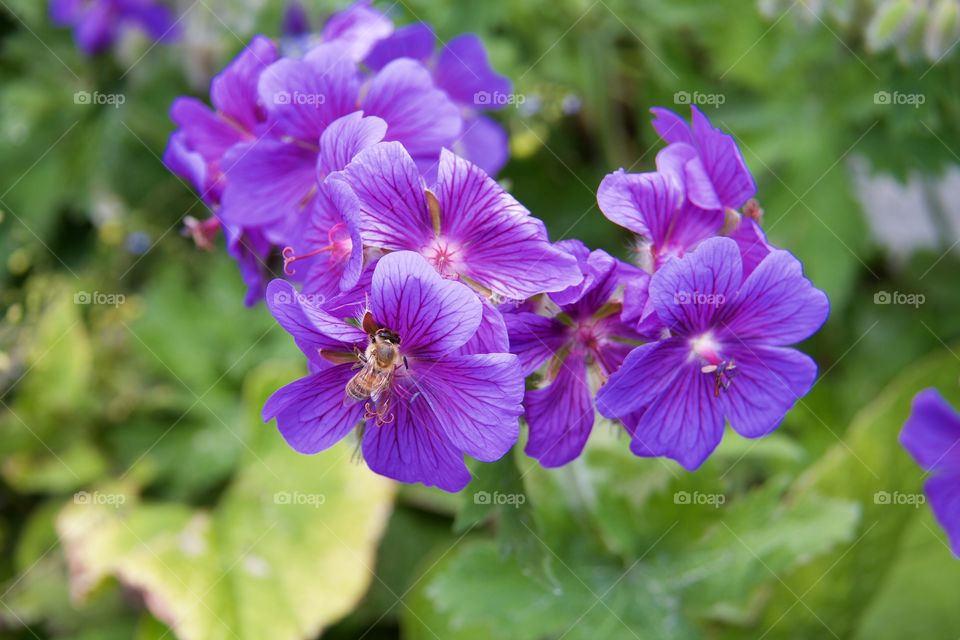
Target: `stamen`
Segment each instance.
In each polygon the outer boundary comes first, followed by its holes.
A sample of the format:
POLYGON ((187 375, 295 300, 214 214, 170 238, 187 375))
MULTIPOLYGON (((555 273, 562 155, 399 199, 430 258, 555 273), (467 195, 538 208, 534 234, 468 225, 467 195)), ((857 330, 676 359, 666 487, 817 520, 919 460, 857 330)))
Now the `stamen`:
POLYGON ((715 391, 714 395, 717 399, 722 391, 728 391, 736 374, 736 366, 734 360, 723 361, 716 365, 710 364, 702 367, 701 372, 707 374, 714 374, 715 391))
POLYGON ((332 251, 333 247, 332 244, 302 255, 295 255, 295 249, 291 246, 287 246, 282 250, 282 254, 284 262, 284 273, 291 276, 296 274, 296 271, 289 267, 290 263, 300 260, 312 257, 324 252, 332 251))
POLYGON ((365 413, 364 418, 366 421, 374 420, 378 427, 388 424, 392 424, 395 419, 394 414, 389 411, 389 401, 385 401, 381 407, 374 407, 373 403, 368 401, 364 406, 365 413))

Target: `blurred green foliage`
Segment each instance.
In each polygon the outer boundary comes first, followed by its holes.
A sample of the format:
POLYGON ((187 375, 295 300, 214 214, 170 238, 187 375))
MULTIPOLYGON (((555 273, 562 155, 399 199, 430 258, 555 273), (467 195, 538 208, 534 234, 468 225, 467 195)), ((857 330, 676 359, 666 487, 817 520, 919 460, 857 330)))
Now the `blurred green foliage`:
MULTIPOLYGON (((514 157, 500 178, 548 227, 554 240, 575 236, 627 258, 630 237, 599 215, 594 194, 603 175, 617 168, 651 170, 658 145, 646 108, 708 95, 713 122, 735 134, 756 177, 770 239, 800 256, 809 275, 832 299, 832 318, 806 348, 821 365, 821 380, 775 435, 758 442, 729 437, 710 461, 694 475, 664 461, 636 459, 615 427, 599 423, 583 458, 563 469, 543 471, 517 451, 498 463, 475 466, 475 482, 459 496, 389 484, 349 460, 349 444, 308 459, 292 453, 256 415, 266 393, 303 369, 298 353, 262 307, 244 310, 239 276, 223 252, 198 252, 179 232, 184 215, 203 217, 203 205, 159 161, 170 130, 167 106, 180 93, 205 94, 207 80, 257 31, 276 36, 282 3, 245 0, 183 2, 185 42, 173 48, 124 41, 112 55, 87 60, 74 49, 69 33, 51 26, 38 0, 0 1, 0 517, 0 636, 14 638, 308 638, 457 638, 953 638, 960 627, 960 574, 926 505, 899 504, 882 496, 917 496, 923 476, 895 442, 915 390, 934 384, 957 403, 960 301, 953 238, 896 262, 874 239, 850 177, 849 159, 864 158, 872 171, 935 178, 958 161, 960 111, 955 3, 620 0, 492 1, 404 0, 389 9, 398 22, 430 20, 443 38, 474 30, 487 41, 495 67, 512 78, 524 103, 499 115, 511 132, 514 157), (873 304, 880 290, 923 294, 920 307, 873 304), (878 91, 925 96, 919 106, 878 102, 878 91), (124 96, 123 105, 82 104, 81 91, 124 96)), ((315 24, 340 4, 306 3, 315 24)), ((902 211, 901 225, 918 225, 918 212, 902 211)))

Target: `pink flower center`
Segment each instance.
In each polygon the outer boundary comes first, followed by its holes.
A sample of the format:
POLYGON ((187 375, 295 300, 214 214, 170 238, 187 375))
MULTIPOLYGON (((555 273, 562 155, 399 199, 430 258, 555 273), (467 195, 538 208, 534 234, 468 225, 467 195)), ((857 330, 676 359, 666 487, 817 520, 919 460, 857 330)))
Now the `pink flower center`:
POLYGON ((458 244, 443 237, 436 237, 425 247, 421 250, 421 254, 432 264, 443 277, 448 278, 453 278, 458 275, 462 262, 461 248, 458 244))
POLYGON ((700 370, 704 374, 713 376, 715 386, 714 397, 719 397, 721 392, 728 390, 736 373, 736 365, 732 359, 728 361, 721 358, 719 354, 720 346, 708 332, 690 340, 691 358, 699 358, 703 364, 700 370))
POLYGON ((720 346, 715 340, 710 332, 707 332, 690 340, 691 354, 703 360, 708 364, 713 365, 719 365, 722 361, 718 353, 720 346))

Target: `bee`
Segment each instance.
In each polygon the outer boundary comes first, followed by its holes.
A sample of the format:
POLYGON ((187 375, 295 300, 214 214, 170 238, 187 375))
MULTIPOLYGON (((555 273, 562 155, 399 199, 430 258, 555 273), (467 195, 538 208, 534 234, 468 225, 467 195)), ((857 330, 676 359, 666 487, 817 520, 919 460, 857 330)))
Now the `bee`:
POLYGON ((715 378, 715 397, 719 398, 721 390, 725 391, 729 388, 736 373, 736 365, 732 359, 728 362, 722 362, 717 365, 709 364, 701 368, 702 373, 714 374, 715 378))
POLYGON ((366 418, 376 418, 377 424, 392 423, 393 417, 389 412, 388 400, 385 396, 391 384, 395 369, 401 362, 406 363, 406 359, 399 352, 400 338, 398 334, 388 329, 378 326, 369 311, 364 314, 362 327, 369 337, 369 343, 364 351, 357 351, 360 369, 348 382, 345 390, 347 398, 354 401, 367 401, 365 407, 367 413, 366 418))

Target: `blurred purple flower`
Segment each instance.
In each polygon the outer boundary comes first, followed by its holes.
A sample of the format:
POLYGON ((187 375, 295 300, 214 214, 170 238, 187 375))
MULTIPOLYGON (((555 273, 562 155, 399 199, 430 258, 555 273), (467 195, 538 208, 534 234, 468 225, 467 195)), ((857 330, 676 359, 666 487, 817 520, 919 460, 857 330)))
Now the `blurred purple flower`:
POLYGON ((429 24, 418 23, 399 28, 391 35, 376 43, 364 62, 373 69, 380 69, 393 60, 403 57, 419 60, 432 69, 437 86, 462 108, 464 116, 463 130, 451 147, 459 155, 466 157, 490 175, 497 174, 506 162, 509 154, 507 133, 495 120, 483 116, 480 112, 501 109, 508 104, 512 89, 512 81, 491 69, 483 42, 474 34, 462 34, 445 43, 436 51, 437 38, 429 24))
POLYGON ((344 59, 336 44, 325 44, 312 49, 303 59, 284 58, 268 66, 260 76, 258 88, 260 102, 267 114, 265 132, 255 140, 235 145, 224 156, 228 181, 223 194, 221 217, 233 225, 261 227, 281 245, 302 211, 310 209, 318 181, 341 169, 360 150, 383 139, 401 141, 423 168, 435 164, 441 148, 453 140, 463 124, 455 106, 434 86, 427 70, 413 60, 403 59, 393 62, 363 84, 354 64, 344 59))
POLYGON ((462 284, 441 278, 421 255, 403 251, 386 255, 377 262, 370 285, 369 310, 374 324, 398 341, 389 367, 377 373, 378 384, 368 400, 354 401, 345 393, 372 338, 366 332, 323 311, 285 281, 274 281, 268 289, 267 304, 274 315, 308 357, 311 374, 274 392, 263 409, 264 420, 276 419, 281 433, 292 449, 312 455, 333 445, 361 423, 362 453, 369 467, 376 472, 403 482, 418 482, 448 491, 460 491, 471 479, 463 458, 465 454, 486 462, 501 458, 518 438, 518 416, 522 413, 523 377, 517 356, 505 353, 462 355, 457 351, 477 332, 483 309, 477 296, 462 284))
POLYGON ((524 401, 529 437, 525 452, 546 467, 562 466, 579 456, 593 427, 595 413, 593 395, 597 387, 619 368, 627 354, 642 337, 620 317, 622 286, 630 279, 649 279, 648 274, 615 259, 602 250, 590 251, 581 241, 569 240, 557 244, 577 258, 584 277, 582 283, 551 295, 537 311, 525 309, 503 313, 510 335, 510 348, 520 359, 525 375, 530 375, 546 364, 543 387, 527 390, 524 401))
POLYGON ((721 441, 725 417, 737 433, 752 439, 773 432, 792 405, 809 391, 816 377, 817 365, 806 355, 786 347, 813 335, 828 317, 828 299, 803 276, 801 264, 787 251, 773 250, 748 277, 744 278, 740 252, 733 239, 712 237, 682 258, 669 260, 650 280, 649 295, 654 310, 669 333, 665 339, 636 347, 596 397, 601 414, 621 419, 632 435, 631 451, 640 456, 670 456, 690 471, 699 467, 721 441))
POLYGON ((334 14, 328 19, 320 33, 321 42, 335 41, 348 58, 355 62, 361 62, 378 41, 391 35, 394 30, 394 25, 388 17, 372 7, 372 0, 358 0, 346 10, 334 14))
POLYGON ((912 412, 900 435, 900 442, 922 468, 930 474, 924 487, 937 520, 947 533, 954 555, 960 558, 960 416, 935 389, 925 389, 914 398, 912 412))
POLYGON ((179 127, 171 136, 164 157, 165 164, 177 174, 190 181, 206 203, 212 206, 218 206, 226 184, 225 177, 224 155, 236 144, 255 140, 265 129, 266 114, 260 106, 257 90, 260 75, 278 56, 276 45, 265 36, 256 36, 245 49, 211 81, 212 110, 200 100, 190 97, 177 97, 171 108, 171 118, 179 127))
POLYGON ((137 27, 155 41, 170 41, 178 36, 177 24, 173 15, 168 8, 153 0, 50 0, 50 19, 58 25, 72 27, 77 45, 81 50, 90 55, 100 53, 113 45, 126 27, 137 27))
POLYGON ((299 0, 288 0, 284 9, 282 17, 281 32, 284 37, 298 38, 307 35, 311 29, 310 25, 309 18, 302 4, 299 0))

